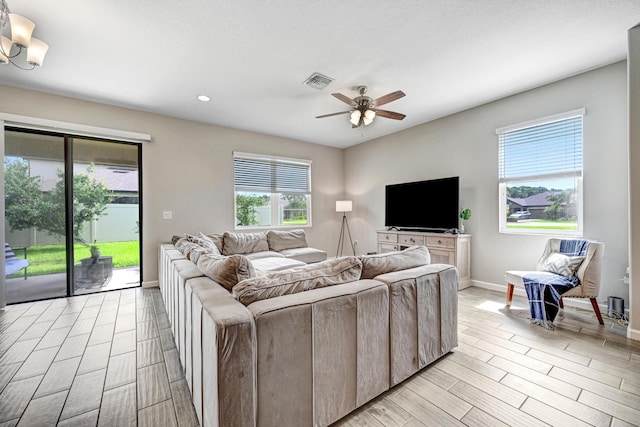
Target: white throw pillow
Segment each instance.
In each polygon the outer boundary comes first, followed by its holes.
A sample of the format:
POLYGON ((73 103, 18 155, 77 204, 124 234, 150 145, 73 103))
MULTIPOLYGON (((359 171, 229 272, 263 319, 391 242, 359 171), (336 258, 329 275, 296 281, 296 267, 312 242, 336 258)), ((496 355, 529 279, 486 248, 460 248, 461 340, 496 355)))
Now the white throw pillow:
POLYGON ((569 256, 559 253, 551 253, 545 260, 543 264, 543 271, 551 272, 554 273, 569 277, 575 275, 575 273, 584 259, 584 256, 569 256))

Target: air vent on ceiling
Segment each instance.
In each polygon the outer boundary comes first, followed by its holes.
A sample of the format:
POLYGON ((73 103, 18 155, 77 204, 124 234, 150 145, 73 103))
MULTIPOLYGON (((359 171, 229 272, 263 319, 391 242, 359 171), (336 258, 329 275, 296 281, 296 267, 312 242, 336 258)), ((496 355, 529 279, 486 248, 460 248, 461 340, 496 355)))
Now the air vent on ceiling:
POLYGON ((307 78, 303 83, 308 86, 320 90, 322 90, 328 86, 334 79, 316 72, 307 78))

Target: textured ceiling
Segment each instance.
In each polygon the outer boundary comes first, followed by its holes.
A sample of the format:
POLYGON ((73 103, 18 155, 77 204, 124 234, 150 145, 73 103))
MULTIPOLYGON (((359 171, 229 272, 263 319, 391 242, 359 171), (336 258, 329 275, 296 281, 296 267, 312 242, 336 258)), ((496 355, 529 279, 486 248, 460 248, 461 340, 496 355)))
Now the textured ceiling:
POLYGON ((12 12, 24 15, 36 22, 35 36, 51 45, 43 67, 29 73, 5 65, 0 68, 0 83, 177 117, 337 147, 346 147, 405 129, 456 112, 627 58, 627 30, 640 23, 640 0, 374 0, 324 0, 320 2, 239 0, 235 1, 205 0, 113 0, 97 2, 82 0, 8 0, 12 12), (375 98, 396 90, 403 90, 407 96, 383 107, 408 115, 403 121, 378 118, 369 126, 352 130, 346 114, 317 120, 315 116, 349 109, 330 94, 337 91, 354 98, 356 85, 368 85, 368 95, 375 98), (322 91, 301 84, 314 71, 336 79, 322 91), (207 94, 212 100, 206 104, 195 99, 198 94, 207 94))

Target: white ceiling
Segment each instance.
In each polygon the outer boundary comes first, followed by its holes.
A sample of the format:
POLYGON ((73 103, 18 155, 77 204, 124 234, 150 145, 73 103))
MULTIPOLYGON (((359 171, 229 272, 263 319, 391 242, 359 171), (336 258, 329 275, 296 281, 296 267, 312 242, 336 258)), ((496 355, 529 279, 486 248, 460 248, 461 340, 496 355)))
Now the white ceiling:
POLYGON ((628 29, 640 23, 640 0, 326 0, 313 2, 288 0, 100 0, 7 0, 11 10, 36 22, 35 36, 51 45, 43 67, 29 73, 10 66, 0 66, 0 84, 20 87, 336 147, 346 147, 412 127, 431 120, 626 58, 628 29), (369 126, 352 130, 348 114, 316 120, 315 116, 349 109, 330 94, 337 91, 354 98, 356 85, 367 85, 372 99, 396 90, 403 90, 407 96, 382 108, 407 114, 403 122, 379 117, 369 126), (314 71, 336 79, 322 91, 301 84, 314 71), (211 96, 211 102, 203 103, 195 98, 200 94, 211 96))

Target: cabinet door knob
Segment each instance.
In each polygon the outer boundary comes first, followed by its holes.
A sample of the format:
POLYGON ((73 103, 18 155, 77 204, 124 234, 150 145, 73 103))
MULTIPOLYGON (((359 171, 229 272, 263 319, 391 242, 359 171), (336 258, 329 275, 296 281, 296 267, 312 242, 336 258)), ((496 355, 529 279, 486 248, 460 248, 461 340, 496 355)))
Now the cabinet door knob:
POLYGON ((412 238, 410 238, 410 242, 414 243, 416 241, 412 238))
POLYGON ((436 243, 441 244, 442 243, 441 240, 437 240, 439 241, 436 243))

